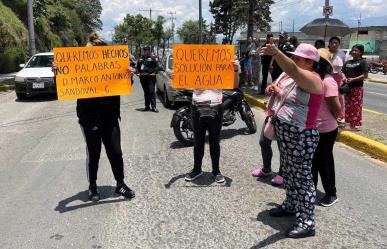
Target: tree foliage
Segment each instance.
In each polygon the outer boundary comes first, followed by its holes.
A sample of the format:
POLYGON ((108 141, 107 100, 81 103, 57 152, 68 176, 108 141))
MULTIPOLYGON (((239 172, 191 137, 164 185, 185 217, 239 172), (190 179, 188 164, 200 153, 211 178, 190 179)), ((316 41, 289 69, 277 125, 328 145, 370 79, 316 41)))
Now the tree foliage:
MULTIPOLYGON (((101 29, 102 25, 100 18, 102 8, 100 0, 33 0, 34 20, 37 47, 38 51, 45 51, 50 50, 56 46, 81 46, 85 44, 87 35, 92 31, 101 29)), ((28 26, 27 11, 27 0, 1 0, 5 6, 9 7, 22 22, 26 28, 28 26)))
POLYGON ((135 16, 133 15, 127 14, 122 23, 114 27, 113 42, 121 44, 129 44, 131 51, 135 51, 135 54, 139 55, 141 45, 157 46, 157 51, 161 46, 165 48, 165 42, 169 40, 172 35, 170 30, 164 31, 164 25, 166 21, 164 17, 158 16, 156 20, 151 20, 139 14, 135 16))
MULTIPOLYGON (((190 20, 186 20, 182 25, 177 31, 177 33, 182 40, 183 40, 183 43, 190 44, 199 44, 199 23, 198 21, 190 20)), ((215 33, 211 27, 211 25, 206 24, 205 20, 204 19, 202 26, 203 36, 203 43, 209 44, 216 43, 216 38, 215 33)))
POLYGON ((213 0, 209 2, 210 10, 215 20, 216 34, 224 34, 223 43, 232 43, 236 31, 247 27, 249 23, 252 23, 257 30, 266 31, 270 29, 270 23, 272 20, 270 16, 270 6, 275 2, 272 0, 213 0))

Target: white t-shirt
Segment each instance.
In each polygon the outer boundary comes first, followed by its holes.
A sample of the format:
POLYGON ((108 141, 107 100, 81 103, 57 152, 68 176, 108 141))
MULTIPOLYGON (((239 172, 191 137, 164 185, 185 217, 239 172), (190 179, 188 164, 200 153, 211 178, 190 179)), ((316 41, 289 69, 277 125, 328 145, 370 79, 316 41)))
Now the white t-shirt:
POLYGON ((341 51, 338 51, 337 53, 333 55, 331 61, 333 68, 333 72, 334 74, 341 73, 341 71, 345 61, 345 53, 341 51))
POLYGON ((222 103, 223 93, 222 95, 222 90, 204 89, 196 89, 193 91, 193 95, 192 99, 193 103, 201 103, 210 101, 210 106, 214 106, 218 105, 222 103))

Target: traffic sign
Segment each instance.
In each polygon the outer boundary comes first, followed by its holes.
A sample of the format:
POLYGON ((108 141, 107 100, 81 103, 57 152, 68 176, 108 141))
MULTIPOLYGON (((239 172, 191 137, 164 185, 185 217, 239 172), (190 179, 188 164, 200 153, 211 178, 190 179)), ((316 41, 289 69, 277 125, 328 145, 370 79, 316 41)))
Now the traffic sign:
POLYGON ((324 6, 323 9, 323 15, 326 16, 331 16, 333 12, 333 6, 324 6))

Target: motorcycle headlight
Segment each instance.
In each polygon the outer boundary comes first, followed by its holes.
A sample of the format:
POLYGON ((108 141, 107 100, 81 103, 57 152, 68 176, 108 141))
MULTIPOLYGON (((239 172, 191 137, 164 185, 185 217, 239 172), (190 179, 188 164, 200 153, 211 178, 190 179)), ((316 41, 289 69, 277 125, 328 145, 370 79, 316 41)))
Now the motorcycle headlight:
POLYGON ((15 82, 19 82, 20 83, 25 82, 25 79, 23 77, 17 76, 15 78, 15 82))

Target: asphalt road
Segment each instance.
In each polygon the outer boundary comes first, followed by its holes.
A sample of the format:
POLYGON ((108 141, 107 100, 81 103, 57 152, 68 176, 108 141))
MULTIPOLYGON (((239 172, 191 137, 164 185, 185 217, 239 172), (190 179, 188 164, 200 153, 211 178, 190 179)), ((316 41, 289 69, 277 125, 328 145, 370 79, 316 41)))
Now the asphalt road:
POLYGON ((370 82, 366 82, 364 86, 364 108, 379 112, 386 114, 387 114, 387 84, 376 83, 370 82))
MULTIPOLYGON (((67 248, 174 248, 227 248, 231 249, 260 248, 387 248, 387 166, 340 144, 335 147, 337 167, 337 185, 340 201, 330 208, 316 207, 317 235, 312 238, 297 240, 287 239, 281 234, 293 224, 291 219, 270 218, 266 210, 284 199, 284 190, 270 185, 268 180, 258 181, 250 175, 251 169, 261 163, 257 134, 247 136, 244 123, 238 122, 222 130, 221 154, 221 170, 227 178, 226 184, 219 185, 211 181, 207 174, 196 183, 186 183, 182 176, 192 168, 192 148, 181 147, 175 138, 169 124, 174 110, 166 110, 159 104, 160 113, 143 113, 135 110, 143 105, 142 92, 137 86, 133 95, 121 98, 122 131, 122 143, 127 183, 136 191, 137 197, 129 202, 113 195, 114 181, 106 155, 102 154, 98 181, 103 200, 95 204, 87 201, 87 186, 85 166, 85 146, 75 113, 75 101, 57 101, 45 98, 36 98, 23 102, 15 101, 15 92, 0 92, 0 196, 0 220, 1 248, 67 248)), ((255 108, 256 119, 260 127, 263 119, 263 112, 255 108)), ((207 147, 203 170, 211 171, 207 147)), ((275 149, 273 162, 274 170, 278 169, 278 153, 275 149)))

